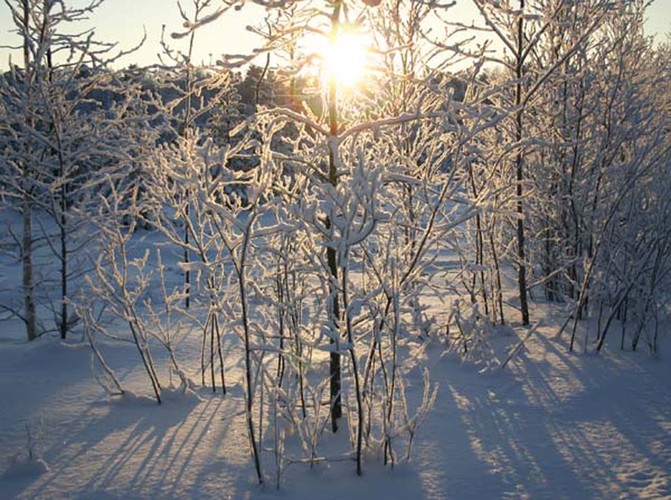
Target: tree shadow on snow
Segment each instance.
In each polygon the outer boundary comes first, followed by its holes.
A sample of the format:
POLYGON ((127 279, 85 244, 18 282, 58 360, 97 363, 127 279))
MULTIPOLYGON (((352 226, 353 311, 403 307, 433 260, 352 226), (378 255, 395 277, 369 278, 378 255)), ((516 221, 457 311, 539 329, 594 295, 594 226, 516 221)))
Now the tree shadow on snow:
POLYGON ((663 378, 657 378, 649 365, 654 362, 644 355, 577 355, 567 353, 566 345, 538 334, 533 349, 522 351, 515 362, 504 371, 481 375, 468 367, 442 361, 433 369, 433 379, 441 369, 442 387, 432 418, 422 430, 417 453, 426 498, 550 497, 555 498, 641 496, 663 497, 671 494, 669 479, 671 468, 671 396, 663 378))
POLYGON ((69 497, 96 498, 127 496, 153 497, 200 497, 213 485, 201 482, 203 478, 214 478, 222 469, 222 461, 226 458, 219 455, 224 442, 231 439, 230 433, 234 431, 241 435, 239 466, 225 465, 231 476, 231 487, 237 488, 237 482, 247 475, 249 465, 244 432, 238 432, 239 423, 231 426, 231 414, 237 414, 242 407, 242 401, 217 395, 199 401, 196 397, 170 398, 159 406, 150 398, 132 396, 91 403, 82 418, 87 424, 64 440, 46 451, 44 455, 51 467, 50 472, 17 490, 17 494, 28 496, 50 496, 67 491, 69 497))

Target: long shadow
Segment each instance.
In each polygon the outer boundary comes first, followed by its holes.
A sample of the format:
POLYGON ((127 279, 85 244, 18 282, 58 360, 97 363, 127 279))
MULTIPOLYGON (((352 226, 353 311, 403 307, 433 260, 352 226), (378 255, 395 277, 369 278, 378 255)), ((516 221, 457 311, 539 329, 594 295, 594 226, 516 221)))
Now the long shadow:
POLYGON ((73 432, 62 442, 45 451, 44 455, 51 467, 49 473, 23 486, 23 492, 29 496, 49 496, 52 491, 68 491, 69 495, 87 497, 93 492, 134 492, 148 494, 156 490, 176 487, 185 471, 194 464, 193 459, 206 435, 217 428, 217 415, 227 402, 218 395, 200 402, 193 397, 182 400, 168 400, 160 407, 148 398, 133 398, 125 400, 90 403, 88 414, 82 416, 88 424, 73 432), (78 473, 76 464, 81 464, 81 469, 78 473))
MULTIPOLYGON (((531 451, 538 450, 537 456, 550 464, 554 484, 552 490, 591 496, 666 496, 671 494, 670 480, 671 460, 667 445, 671 443, 671 425, 669 421, 671 398, 667 387, 660 387, 660 381, 653 378, 649 364, 655 362, 644 356, 604 352, 601 356, 569 354, 565 345, 540 337, 535 341, 543 344, 539 352, 546 357, 551 357, 552 362, 539 362, 536 356, 517 365, 517 378, 521 380, 526 397, 522 415, 536 414, 542 421, 537 438, 546 439, 554 446, 544 454, 538 444, 526 441, 531 451), (568 487, 557 482, 573 477, 568 487), (561 461, 561 469, 556 469, 557 458, 561 461)), ((518 433, 516 438, 525 443, 525 436, 518 433)))
POLYGON ((568 498, 671 497, 671 395, 664 381, 668 379, 668 367, 655 370, 655 362, 644 356, 614 353, 600 356, 569 354, 565 345, 537 334, 528 349, 523 349, 505 371, 484 375, 477 374, 474 369, 451 362, 433 362, 432 377, 442 377, 441 393, 430 419, 421 430, 417 446, 418 468, 425 498, 568 498))
MULTIPOLYGON (((568 354, 565 345, 538 335, 505 371, 482 375, 475 369, 429 353, 433 380, 441 383, 440 395, 429 419, 420 427, 412 463, 391 470, 382 467, 376 457, 366 459, 363 478, 357 478, 351 461, 313 467, 293 464, 286 470, 282 492, 276 492, 271 484, 262 489, 255 485, 244 424, 242 392, 233 389, 226 398, 202 393, 202 401, 190 398, 170 400, 160 407, 147 397, 89 403, 79 422, 58 431, 62 438, 44 452, 51 469, 46 475, 5 484, 0 479, 0 497, 49 497, 66 492, 72 498, 154 497, 169 498, 199 498, 210 497, 307 498, 317 490, 332 498, 354 497, 364 491, 373 498, 566 498, 671 497, 671 393, 668 385, 669 365, 656 364, 644 355, 605 353, 600 356, 568 354)), ((421 396, 421 376, 413 374, 408 379, 410 405, 421 396)))
POLYGON ((422 449, 435 452, 423 455, 420 470, 436 468, 434 478, 427 474, 426 498, 489 498, 537 496, 542 497, 566 496, 564 480, 577 480, 571 468, 556 454, 542 411, 527 408, 520 390, 510 374, 481 375, 464 367, 455 367, 446 369, 450 382, 443 383, 441 396, 434 411, 439 412, 440 419, 432 418, 433 425, 423 431, 422 449))

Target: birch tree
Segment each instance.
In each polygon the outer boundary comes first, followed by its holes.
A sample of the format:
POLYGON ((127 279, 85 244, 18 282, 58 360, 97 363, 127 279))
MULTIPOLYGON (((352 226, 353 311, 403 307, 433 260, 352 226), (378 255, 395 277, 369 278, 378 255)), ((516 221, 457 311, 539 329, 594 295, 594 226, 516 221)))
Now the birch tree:
MULTIPOLYGON (((75 23, 82 22, 103 2, 96 0, 78 7, 73 7, 49 0, 15 2, 6 0, 8 6, 23 42, 24 69, 14 67, 10 77, 3 80, 2 94, 7 115, 3 132, 10 142, 5 150, 6 168, 2 175, 7 198, 22 199, 20 207, 23 219, 21 244, 24 306, 20 315, 25 322, 29 340, 38 336, 36 303, 38 299, 38 289, 48 284, 35 278, 34 244, 38 235, 58 262, 57 279, 59 292, 53 312, 60 337, 65 338, 75 318, 69 316, 67 300, 72 288, 72 279, 83 272, 76 256, 85 242, 74 236, 73 207, 87 203, 88 194, 82 190, 93 170, 109 165, 116 157, 116 145, 111 142, 120 124, 111 114, 122 112, 123 102, 116 111, 109 104, 96 99, 95 95, 119 93, 103 65, 125 54, 110 44, 95 42, 93 31, 70 35, 67 29, 75 23), (36 214, 39 231, 33 228, 36 214)), ((50 308, 51 298, 40 299, 43 306, 50 308)))

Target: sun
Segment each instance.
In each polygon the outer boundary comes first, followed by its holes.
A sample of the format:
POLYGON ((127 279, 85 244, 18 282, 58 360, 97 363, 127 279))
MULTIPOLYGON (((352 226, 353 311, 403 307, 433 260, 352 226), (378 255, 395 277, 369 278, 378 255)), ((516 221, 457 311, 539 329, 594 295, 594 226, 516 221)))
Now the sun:
POLYGON ((362 33, 343 30, 330 40, 325 41, 319 52, 322 66, 321 71, 323 80, 330 82, 334 78, 339 87, 351 88, 361 82, 367 70, 370 51, 370 44, 368 38, 362 33))

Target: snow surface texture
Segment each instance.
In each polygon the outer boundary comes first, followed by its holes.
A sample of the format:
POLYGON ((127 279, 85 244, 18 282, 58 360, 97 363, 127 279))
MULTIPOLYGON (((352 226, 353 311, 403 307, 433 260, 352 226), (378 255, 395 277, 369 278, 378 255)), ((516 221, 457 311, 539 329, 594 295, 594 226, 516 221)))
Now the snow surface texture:
MULTIPOLYGON (((0 498, 352 498, 661 498, 671 496, 671 363, 663 356, 670 346, 666 338, 660 360, 643 353, 622 353, 613 348, 599 355, 568 354, 565 343, 550 339, 556 331, 546 326, 530 338, 506 369, 485 373, 451 356, 441 356, 445 349, 435 341, 418 361, 430 367, 432 380, 441 383, 436 405, 419 431, 412 462, 390 469, 381 467, 378 457, 367 457, 362 478, 356 476, 353 462, 287 466, 279 492, 270 480, 264 488, 256 485, 245 428, 243 394, 239 380, 224 397, 204 389, 198 396, 175 394, 158 407, 149 394, 133 345, 105 345, 109 360, 128 389, 138 389, 138 395, 108 398, 90 375, 90 350, 44 338, 29 344, 5 341, 0 344, 0 498), (31 429, 33 464, 27 462, 27 429, 31 429)), ((490 339, 493 348, 502 359, 519 337, 501 334, 490 339)), ((421 372, 407 378, 410 392, 421 393, 421 372)), ((326 436, 325 447, 348 439, 344 436, 326 436)), ((232 370, 231 382, 241 374, 232 370)))

